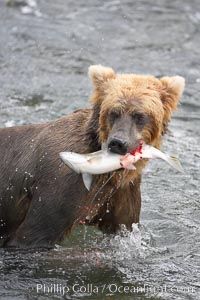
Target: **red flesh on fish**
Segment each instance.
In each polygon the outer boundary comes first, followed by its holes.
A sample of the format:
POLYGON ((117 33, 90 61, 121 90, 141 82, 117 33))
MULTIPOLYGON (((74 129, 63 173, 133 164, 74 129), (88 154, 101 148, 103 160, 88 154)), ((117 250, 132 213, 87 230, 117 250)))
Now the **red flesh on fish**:
MULTIPOLYGON (((143 142, 141 140, 139 146, 135 149, 131 151, 122 157, 121 156, 120 162, 121 166, 126 169, 128 169, 132 164, 136 162, 136 157, 134 157, 138 154, 140 155, 140 159, 142 159, 142 146, 143 142)), ((138 161, 138 158, 137 159, 138 161)))

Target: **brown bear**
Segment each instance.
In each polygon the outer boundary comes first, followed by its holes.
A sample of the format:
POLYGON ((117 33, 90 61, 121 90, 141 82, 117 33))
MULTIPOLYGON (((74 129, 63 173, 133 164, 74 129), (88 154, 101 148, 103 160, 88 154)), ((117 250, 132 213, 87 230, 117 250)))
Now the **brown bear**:
POLYGON ((116 74, 112 69, 99 65, 89 67, 89 76, 93 84, 92 103, 91 108, 79 110, 57 120, 45 124, 29 125, 0 129, 0 221, 0 234, 1 246, 28 247, 51 247, 57 242, 61 241, 76 223, 84 223, 96 225, 104 232, 114 233, 119 229, 121 224, 125 224, 128 230, 131 230, 131 224, 139 222, 141 202, 140 187, 142 169, 147 164, 147 159, 136 162, 136 170, 125 171, 119 170, 109 174, 95 176, 89 193, 83 183, 81 175, 76 173, 63 164, 59 157, 59 152, 66 151, 72 151, 80 153, 89 153, 101 149, 101 144, 106 143, 108 150, 115 153, 125 154, 136 148, 141 140, 158 148, 160 147, 162 135, 166 133, 172 110, 176 109, 177 104, 184 89, 184 79, 180 76, 157 78, 152 76, 129 74, 116 74))

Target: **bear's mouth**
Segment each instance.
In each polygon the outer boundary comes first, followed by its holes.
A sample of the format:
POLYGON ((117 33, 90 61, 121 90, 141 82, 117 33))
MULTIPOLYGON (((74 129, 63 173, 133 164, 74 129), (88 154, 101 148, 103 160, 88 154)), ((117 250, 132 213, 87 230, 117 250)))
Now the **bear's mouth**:
POLYGON ((139 143, 139 145, 134 149, 128 152, 130 153, 130 154, 134 156, 138 151, 141 155, 142 151, 142 147, 144 142, 142 141, 144 140, 140 140, 139 143))

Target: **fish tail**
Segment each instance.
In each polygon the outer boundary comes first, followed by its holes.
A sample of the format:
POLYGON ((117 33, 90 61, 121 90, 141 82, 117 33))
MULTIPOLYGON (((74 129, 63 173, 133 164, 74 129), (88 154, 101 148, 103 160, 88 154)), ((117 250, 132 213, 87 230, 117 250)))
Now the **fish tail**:
POLYGON ((171 166, 179 171, 179 172, 184 173, 184 171, 180 162, 177 156, 176 155, 172 155, 170 156, 166 156, 166 160, 171 166))

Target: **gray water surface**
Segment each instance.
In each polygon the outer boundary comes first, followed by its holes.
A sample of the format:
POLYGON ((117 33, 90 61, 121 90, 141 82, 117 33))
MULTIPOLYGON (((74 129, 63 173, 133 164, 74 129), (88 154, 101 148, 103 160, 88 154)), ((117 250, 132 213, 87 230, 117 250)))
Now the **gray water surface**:
POLYGON ((167 152, 178 153, 185 171, 184 175, 177 173, 164 163, 159 161, 151 161, 143 174, 142 195, 141 233, 134 226, 132 234, 125 232, 115 237, 103 237, 100 232, 92 228, 77 227, 71 236, 63 244, 48 252, 35 251, 0 250, 0 299, 9 300, 38 299, 135 299, 196 300, 200 299, 200 199, 199 195, 200 121, 200 0, 154 0, 123 0, 101 1, 40 0, 27 12, 22 1, 16 0, 10 7, 6 5, 6 1, 0 0, 0 126, 5 127, 30 123, 39 123, 53 120, 78 108, 86 107, 91 88, 87 74, 88 66, 92 64, 102 64, 113 67, 116 72, 153 74, 157 76, 170 75, 180 75, 186 77, 186 88, 179 110, 174 113, 168 136, 164 138, 163 149, 167 152), (66 288, 65 296, 60 293, 59 287, 66 288))

